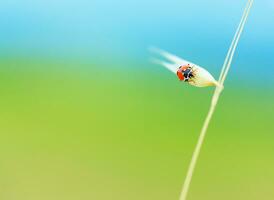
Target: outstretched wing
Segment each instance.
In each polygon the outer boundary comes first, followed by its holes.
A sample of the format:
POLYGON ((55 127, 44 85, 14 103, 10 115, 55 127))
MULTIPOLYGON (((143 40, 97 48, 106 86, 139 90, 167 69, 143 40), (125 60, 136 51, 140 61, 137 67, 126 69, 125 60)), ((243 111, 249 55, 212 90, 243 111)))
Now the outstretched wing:
POLYGON ((150 50, 156 54, 160 55, 161 56, 171 63, 165 62, 167 61, 162 61, 158 59, 151 60, 157 64, 163 65, 166 68, 176 74, 179 67, 183 65, 195 65, 195 64, 174 55, 163 50, 156 48, 152 47, 154 48, 150 48, 150 50))
POLYGON ((156 64, 162 65, 163 66, 175 74, 176 74, 179 67, 179 66, 178 64, 170 63, 157 59, 154 58, 150 60, 152 61, 152 62, 156 64))

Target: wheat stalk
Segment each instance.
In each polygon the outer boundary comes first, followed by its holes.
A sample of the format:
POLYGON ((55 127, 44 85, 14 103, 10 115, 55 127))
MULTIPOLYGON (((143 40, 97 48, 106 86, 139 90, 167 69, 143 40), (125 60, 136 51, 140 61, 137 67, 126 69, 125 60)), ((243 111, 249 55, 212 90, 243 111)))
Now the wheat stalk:
MULTIPOLYGON (((212 97, 212 99, 210 107, 202 128, 199 136, 197 144, 193 153, 192 157, 187 173, 183 186, 180 197, 180 200, 186 200, 193 174, 197 161, 203 142, 210 122, 213 114, 215 110, 218 100, 222 91, 222 87, 216 87, 216 88, 212 97)), ((251 8, 253 3, 253 0, 248 0, 248 2, 245 8, 244 12, 233 39, 226 57, 220 74, 219 81, 220 85, 223 86, 225 80, 231 65, 232 60, 238 43, 243 30, 247 19, 251 8)))

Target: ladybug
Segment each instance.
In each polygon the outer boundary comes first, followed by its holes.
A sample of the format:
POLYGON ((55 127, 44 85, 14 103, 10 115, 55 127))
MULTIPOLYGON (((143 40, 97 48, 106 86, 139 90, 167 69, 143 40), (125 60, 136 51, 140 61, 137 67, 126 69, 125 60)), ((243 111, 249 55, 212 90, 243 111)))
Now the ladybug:
POLYGON ((177 75, 180 81, 183 81, 188 82, 193 76, 194 78, 193 69, 189 64, 187 65, 180 66, 178 70, 177 71, 177 75))
POLYGON ((168 62, 156 59, 154 59, 155 63, 162 65, 167 69, 173 73, 176 74, 180 81, 183 81, 187 83, 196 87, 200 87, 215 86, 219 87, 222 89, 223 87, 219 82, 215 80, 213 76, 205 69, 195 64, 181 58, 175 55, 169 53, 163 50, 157 49, 152 50, 170 62, 168 62))

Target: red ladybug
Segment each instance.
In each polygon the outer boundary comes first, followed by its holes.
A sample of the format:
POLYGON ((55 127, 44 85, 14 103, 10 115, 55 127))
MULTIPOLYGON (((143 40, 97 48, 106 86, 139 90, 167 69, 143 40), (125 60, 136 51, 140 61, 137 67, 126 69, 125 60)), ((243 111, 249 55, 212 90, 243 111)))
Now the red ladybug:
POLYGON ((165 59, 169 61, 170 62, 163 61, 156 59, 154 59, 155 63, 162 65, 173 73, 176 74, 180 81, 183 81, 197 87, 217 86, 221 88, 223 88, 224 87, 220 85, 208 71, 201 67, 195 64, 181 58, 175 55, 169 53, 163 50, 157 49, 152 50, 165 58, 165 59))
POLYGON ((191 77, 193 77, 193 73, 192 69, 189 64, 181 66, 180 66, 178 70, 177 71, 177 76, 181 82, 182 81, 188 82, 191 77))

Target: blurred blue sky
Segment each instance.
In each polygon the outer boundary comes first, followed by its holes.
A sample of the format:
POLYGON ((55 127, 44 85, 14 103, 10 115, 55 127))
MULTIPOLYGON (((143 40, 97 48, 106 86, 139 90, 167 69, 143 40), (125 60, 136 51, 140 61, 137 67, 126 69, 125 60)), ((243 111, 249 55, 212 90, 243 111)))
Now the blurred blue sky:
MULTIPOLYGON (((194 62, 219 68, 222 63, 242 14, 246 0, 206 0, 168 0, 137 0, 119 0, 115 1, 107 0, 75 0, 71 1, 65 0, 12 0, 0 2, 0 23, 1 29, 0 38, 1 54, 55 56, 78 56, 94 60, 114 60, 118 62, 124 59, 141 61, 145 62, 148 58, 148 46, 153 45, 180 55, 194 62)), ((273 56, 274 52, 274 0, 255 0, 254 4, 238 49, 237 62, 252 65, 259 63, 270 66, 273 70, 274 62, 273 56)))

